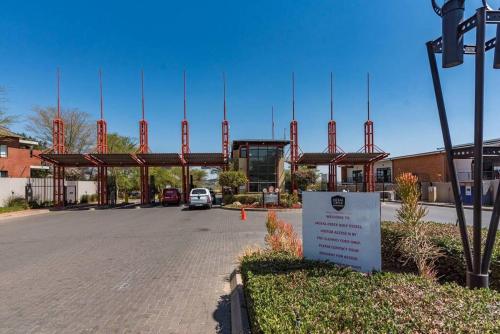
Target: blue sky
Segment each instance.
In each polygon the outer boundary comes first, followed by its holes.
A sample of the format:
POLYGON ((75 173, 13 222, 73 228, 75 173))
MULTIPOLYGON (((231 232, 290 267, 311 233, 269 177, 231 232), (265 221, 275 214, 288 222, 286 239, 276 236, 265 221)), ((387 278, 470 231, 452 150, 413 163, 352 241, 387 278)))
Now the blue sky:
MULTIPOLYGON (((252 1, 87 1, 74 2, 62 1, 3 1, 0 23, 0 84, 7 88, 8 112, 25 117, 35 105, 43 106, 54 105, 56 100, 55 69, 61 67, 61 99, 63 107, 77 107, 99 117, 98 68, 103 70, 106 117, 109 131, 137 137, 140 114, 140 69, 145 70, 146 117, 150 124, 150 145, 153 151, 176 152, 180 151, 180 123, 182 116, 182 71, 186 68, 188 79, 188 116, 191 128, 191 148, 193 152, 220 151, 222 107, 222 71, 226 72, 228 80, 228 113, 231 138, 271 138, 270 107, 275 108, 277 134, 281 138, 291 119, 291 71, 296 75, 296 106, 300 146, 303 151, 322 151, 326 147, 329 112, 329 72, 335 75, 335 118, 338 125, 338 144, 346 151, 355 151, 363 145, 363 123, 366 119, 366 71, 372 75, 372 118, 375 123, 375 144, 394 155, 432 150, 443 145, 442 141, 424 43, 440 35, 440 20, 431 10, 430 1, 358 0, 273 1, 256 0, 252 1)), ((464 66, 446 70, 442 75, 453 139, 457 143, 470 142, 473 137, 473 58, 468 57, 464 66)), ((493 71, 491 53, 486 63, 485 138, 499 137, 500 71, 493 71)), ((480 4, 480 0, 467 1, 467 16, 480 4)), ((22 121, 13 128, 23 130, 22 121)))

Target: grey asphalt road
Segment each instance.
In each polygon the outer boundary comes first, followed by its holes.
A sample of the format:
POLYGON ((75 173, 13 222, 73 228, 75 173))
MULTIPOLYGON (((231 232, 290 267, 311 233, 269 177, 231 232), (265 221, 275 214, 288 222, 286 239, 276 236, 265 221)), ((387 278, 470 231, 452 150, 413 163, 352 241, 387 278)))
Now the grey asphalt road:
MULTIPOLYGON (((443 223, 450 223, 455 224, 457 219, 456 210, 455 208, 446 207, 430 206, 423 206, 428 209, 428 213, 424 220, 428 221, 433 221, 443 223)), ((383 220, 396 220, 396 211, 401 205, 397 203, 385 202, 381 203, 382 210, 381 215, 383 220)), ((488 228, 491 217, 491 211, 482 210, 482 226, 488 228)), ((472 226, 473 213, 472 209, 465 209, 464 211, 467 223, 472 226)))

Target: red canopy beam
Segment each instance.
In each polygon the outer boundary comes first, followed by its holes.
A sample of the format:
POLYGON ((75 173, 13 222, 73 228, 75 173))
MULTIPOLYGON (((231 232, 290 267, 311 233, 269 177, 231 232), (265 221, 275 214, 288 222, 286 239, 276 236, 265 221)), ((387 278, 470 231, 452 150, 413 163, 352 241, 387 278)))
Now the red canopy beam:
MULTIPOLYGON (((102 73, 99 69, 99 78, 100 100, 100 118, 97 122, 97 153, 102 154, 108 153, 107 130, 107 124, 103 116, 103 96, 102 77, 102 73)), ((107 167, 99 166, 97 168, 98 196, 98 205, 105 205, 109 204, 108 188, 107 179, 107 167)))
MULTIPOLYGON (((184 70, 183 75, 184 99, 183 109, 184 115, 183 119, 181 123, 181 157, 184 162, 185 160, 185 155, 190 152, 189 141, 189 124, 187 118, 187 112, 186 89, 186 73, 184 70)), ((182 190, 185 204, 188 200, 189 184, 189 166, 185 165, 186 166, 182 166, 182 190)))
MULTIPOLYGON (((148 124, 145 118, 145 113, 144 90, 144 72, 142 69, 141 74, 141 98, 142 114, 142 118, 139 122, 140 142, 139 153, 146 153, 149 151, 148 140, 148 124)), ((149 168, 146 166, 139 166, 140 172, 141 194, 141 204, 145 204, 149 203, 150 199, 149 188, 149 168)))
MULTIPOLYGON (((330 75, 330 120, 328 124, 328 153, 335 154, 337 150, 336 137, 336 123, 333 118, 333 75, 331 72, 330 75)), ((328 167, 329 168, 328 173, 328 191, 336 191, 336 165, 333 161, 328 167)))
POLYGON ((290 156, 291 172, 290 170, 291 178, 291 187, 292 193, 297 191, 297 186, 296 177, 295 173, 298 171, 298 167, 297 162, 299 157, 298 132, 298 124, 295 118, 295 86, 294 73, 292 73, 292 120, 290 124, 290 139, 291 143, 290 156))
MULTIPOLYGON (((374 153, 374 127, 373 123, 370 119, 370 76, 368 72, 367 77, 367 108, 368 118, 364 125, 365 138, 364 139, 365 143, 364 148, 365 153, 374 153)), ((375 163, 371 162, 364 165, 364 172, 365 192, 371 192, 375 191, 374 168, 374 164, 375 163)))
POLYGON ((226 164, 224 168, 226 171, 228 167, 227 163, 229 158, 229 124, 227 120, 226 98, 226 80, 225 73, 223 73, 224 98, 223 107, 223 111, 222 132, 222 152, 224 160, 226 164))
MULTIPOLYGON (((65 140, 64 121, 61 116, 60 101, 60 71, 58 67, 57 72, 57 113, 55 118, 53 121, 53 153, 60 154, 65 154, 65 140)), ((55 206, 60 207, 64 206, 64 180, 65 170, 64 168, 54 163, 53 168, 53 201, 55 206)))

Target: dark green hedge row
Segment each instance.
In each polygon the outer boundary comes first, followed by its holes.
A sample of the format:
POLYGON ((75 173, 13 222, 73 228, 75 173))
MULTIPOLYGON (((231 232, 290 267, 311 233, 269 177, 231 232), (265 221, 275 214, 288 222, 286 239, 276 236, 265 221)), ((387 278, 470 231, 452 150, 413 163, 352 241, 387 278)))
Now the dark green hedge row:
POLYGON ((245 291, 253 334, 260 333, 499 333, 500 294, 492 289, 470 290, 454 284, 439 284, 411 274, 379 273, 372 275, 366 275, 332 265, 298 259, 285 254, 264 252, 242 258, 241 269, 245 285, 245 291))
POLYGON ((231 204, 237 201, 244 205, 247 204, 252 204, 256 202, 262 202, 262 194, 237 194, 235 195, 224 195, 223 197, 223 201, 225 205, 231 204))
MULTIPOLYGON (((438 277, 441 282, 455 282, 465 286, 465 264, 459 230, 457 226, 448 224, 430 223, 425 223, 429 225, 429 233, 432 237, 433 242, 439 247, 444 255, 437 262, 437 268, 438 277)), ((397 248, 397 243, 406 232, 404 228, 401 224, 388 222, 382 223, 382 249, 383 271, 401 271, 415 273, 417 272, 416 266, 412 263, 403 264, 402 255, 397 248)), ((490 288, 500 291, 500 233, 499 231, 492 258, 490 277, 490 288)), ((483 230, 484 239, 486 238, 487 230, 483 230)), ((472 236, 470 230, 469 236, 472 236)))

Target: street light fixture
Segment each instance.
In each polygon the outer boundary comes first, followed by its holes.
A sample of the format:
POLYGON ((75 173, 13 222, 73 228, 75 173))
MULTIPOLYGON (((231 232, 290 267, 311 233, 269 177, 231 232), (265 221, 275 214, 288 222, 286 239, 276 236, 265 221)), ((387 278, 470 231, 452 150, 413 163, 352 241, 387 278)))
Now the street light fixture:
POLYGON ((466 280, 468 288, 487 288, 489 284, 489 269, 500 216, 500 188, 497 192, 488 231, 484 252, 481 251, 482 243, 481 237, 482 227, 482 181, 483 157, 484 80, 484 68, 485 52, 495 48, 494 68, 500 68, 500 46, 495 45, 499 37, 500 21, 500 11, 494 10, 483 0, 483 7, 478 8, 475 14, 467 19, 463 19, 465 0, 446 0, 443 7, 439 7, 435 0, 431 0, 434 11, 442 18, 442 36, 426 44, 442 132, 448 166, 460 230, 466 264, 466 280), (454 154, 436 58, 436 53, 443 53, 443 68, 447 68, 457 66, 463 63, 463 55, 475 55, 475 95, 474 140, 474 175, 472 248, 469 241, 463 205, 454 163, 454 154), (463 36, 474 28, 476 32, 476 45, 463 45, 463 36), (497 37, 486 41, 486 24, 497 24, 497 37))

